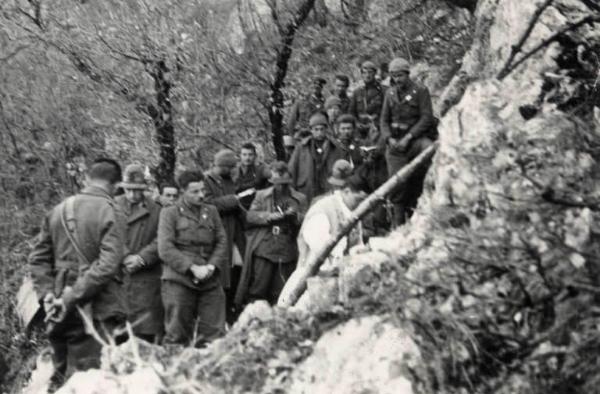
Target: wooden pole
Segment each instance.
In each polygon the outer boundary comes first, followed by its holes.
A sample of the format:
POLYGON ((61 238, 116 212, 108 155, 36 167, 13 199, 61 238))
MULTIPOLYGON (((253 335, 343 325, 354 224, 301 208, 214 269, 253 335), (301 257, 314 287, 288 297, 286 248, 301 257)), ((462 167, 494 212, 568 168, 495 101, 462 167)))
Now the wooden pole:
POLYGON ((436 142, 427 148, 408 164, 402 168, 391 177, 382 185, 358 205, 347 221, 342 224, 341 228, 318 252, 309 254, 308 261, 297 268, 284 287, 278 301, 278 306, 288 307, 294 305, 306 289, 306 283, 308 278, 316 274, 333 249, 342 238, 347 235, 350 231, 358 222, 363 217, 375 207, 395 189, 406 182, 415 171, 429 160, 436 151, 438 143, 436 142))

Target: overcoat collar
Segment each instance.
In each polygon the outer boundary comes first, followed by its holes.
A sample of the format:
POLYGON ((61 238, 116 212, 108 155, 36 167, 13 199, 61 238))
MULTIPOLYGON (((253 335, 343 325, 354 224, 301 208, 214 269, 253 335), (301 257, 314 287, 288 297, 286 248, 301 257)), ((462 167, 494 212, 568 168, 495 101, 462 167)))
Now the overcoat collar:
POLYGON ((176 204, 178 210, 181 215, 186 217, 197 222, 201 222, 201 218, 205 220, 208 216, 208 211, 206 205, 202 204, 197 212, 200 212, 200 218, 197 214, 182 198, 176 204))
POLYGON ((90 195, 94 196, 103 197, 112 200, 112 198, 108 191, 101 187, 97 186, 87 186, 81 190, 81 194, 90 195))
POLYGON ((127 214, 127 224, 130 224, 150 214, 150 210, 148 209, 148 205, 153 203, 144 198, 140 203, 131 206, 130 203, 124 198, 117 198, 116 200, 118 204, 122 207, 123 211, 127 214))
MULTIPOLYGON (((205 173, 205 176, 209 178, 213 181, 221 188, 223 188, 223 184, 224 180, 221 176, 216 173, 214 168, 211 169, 205 173)), ((232 181, 233 179, 233 173, 232 175, 232 181)))
POLYGON ((410 95, 412 95, 413 98, 417 91, 417 87, 416 85, 413 81, 409 79, 406 83, 406 84, 401 87, 397 85, 392 88, 391 91, 392 95, 396 94, 398 99, 404 98, 404 99, 410 95))
POLYGON ((129 224, 134 222, 146 216, 150 213, 148 209, 147 208, 146 202, 145 200, 140 203, 133 206, 127 218, 127 223, 129 224))

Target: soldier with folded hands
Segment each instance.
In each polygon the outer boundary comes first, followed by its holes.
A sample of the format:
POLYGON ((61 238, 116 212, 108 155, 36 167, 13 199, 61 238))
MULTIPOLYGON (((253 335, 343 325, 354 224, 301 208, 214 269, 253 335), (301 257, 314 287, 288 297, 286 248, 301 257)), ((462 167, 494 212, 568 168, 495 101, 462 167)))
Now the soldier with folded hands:
POLYGON ((205 203, 206 189, 204 175, 198 171, 184 171, 178 180, 182 196, 175 205, 165 208, 161 211, 158 230, 158 254, 164 264, 162 278, 162 297, 165 313, 165 333, 164 344, 189 344, 196 337, 194 345, 199 346, 223 334, 225 329, 225 295, 221 280, 221 271, 227 268, 227 236, 216 207, 205 203))

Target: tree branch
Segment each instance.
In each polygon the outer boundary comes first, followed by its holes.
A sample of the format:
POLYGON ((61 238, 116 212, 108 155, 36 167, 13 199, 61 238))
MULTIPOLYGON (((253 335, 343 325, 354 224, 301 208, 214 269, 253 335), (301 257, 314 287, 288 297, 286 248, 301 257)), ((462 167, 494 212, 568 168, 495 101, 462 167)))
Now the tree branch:
POLYGON ((498 78, 500 81, 530 57, 546 46, 562 37, 566 33, 574 30, 586 24, 591 24, 600 21, 600 13, 595 15, 590 15, 583 18, 579 21, 568 25, 551 36, 544 40, 534 48, 528 52, 523 55, 520 59, 507 69, 505 73, 499 73, 498 78))
POLYGON ((510 66, 517 54, 521 51, 522 47, 530 35, 541 15, 553 2, 555 0, 546 0, 535 12, 532 17, 526 29, 521 37, 517 43, 511 47, 511 51, 508 58, 503 67, 499 73, 497 79, 502 80, 510 71, 510 66))
POLYGON ((283 144, 283 94, 282 90, 287 73, 288 65, 292 52, 292 46, 296 32, 306 19, 314 6, 316 0, 305 0, 297 10, 292 19, 286 26, 283 32, 279 48, 277 48, 276 69, 271 86, 269 117, 271 124, 271 128, 272 138, 276 155, 278 160, 283 160, 285 157, 285 150, 283 144))
POLYGON ((331 252, 343 237, 347 235, 358 222, 363 217, 374 208, 394 190, 406 183, 412 175, 430 159, 437 149, 437 142, 423 151, 418 156, 392 176, 357 207, 352 213, 348 221, 342 224, 340 230, 319 250, 315 254, 311 254, 312 258, 296 270, 285 286, 278 301, 278 306, 293 306, 303 293, 306 288, 306 282, 309 277, 316 274, 331 252))
POLYGON ((284 35, 284 30, 280 20, 279 15, 277 9, 277 0, 267 0, 266 2, 271 12, 271 16, 275 24, 280 35, 284 35))

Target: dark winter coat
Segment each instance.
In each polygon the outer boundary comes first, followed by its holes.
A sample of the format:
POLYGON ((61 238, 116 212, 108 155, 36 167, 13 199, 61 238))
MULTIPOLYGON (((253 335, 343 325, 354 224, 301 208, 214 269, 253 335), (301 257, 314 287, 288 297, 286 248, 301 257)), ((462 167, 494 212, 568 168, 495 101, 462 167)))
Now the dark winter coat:
MULTIPOLYGON (((271 226, 267 218, 270 213, 273 213, 273 200, 274 188, 272 187, 258 192, 249 211, 247 213, 247 221, 253 227, 248 234, 247 246, 244 255, 244 263, 239 284, 235 296, 235 303, 242 306, 246 301, 247 294, 251 279, 251 275, 253 271, 253 256, 255 251, 271 231, 271 226)), ((308 207, 306 197, 302 194, 291 188, 290 189, 290 198, 296 202, 295 208, 298 213, 295 224, 295 233, 299 229, 306 211, 308 207)), ((290 243, 290 248, 293 248, 296 255, 298 254, 297 248, 297 244, 294 236, 294 242, 290 243)))
POLYGON ((353 93, 350 100, 349 113, 353 115, 358 120, 360 120, 361 115, 370 115, 377 126, 378 124, 379 118, 384 99, 385 88, 380 83, 375 82, 367 86, 365 85, 359 86, 353 93))
POLYGON ((346 153, 338 142, 330 138, 326 140, 323 146, 323 151, 322 155, 323 165, 319 171, 318 162, 318 154, 315 150, 314 141, 312 137, 307 137, 296 146, 288 165, 293 181, 292 186, 299 192, 305 195, 309 204, 317 196, 327 192, 330 188, 327 180, 331 173, 332 167, 336 161, 345 157, 346 153))
MULTIPOLYGON (((238 193, 251 188, 254 188, 258 190, 266 188, 270 186, 269 180, 271 173, 268 167, 263 163, 256 163, 248 168, 245 173, 240 163, 234 169, 231 176, 236 186, 236 192, 238 193)), ((248 196, 240 201, 245 210, 249 208, 252 202, 254 196, 248 196)))
POLYGON ((245 249, 245 238, 243 226, 245 212, 236 196, 236 186, 232 179, 220 177, 213 169, 205 173, 206 197, 206 202, 213 205, 217 208, 227 235, 227 252, 226 257, 227 264, 222 267, 221 274, 222 285, 226 289, 230 287, 231 275, 232 253, 234 243, 238 248, 241 255, 245 249))
POLYGON ((257 163, 249 167, 246 172, 244 172, 240 163, 233 170, 231 176, 236 186, 236 191, 240 192, 250 188, 255 188, 258 190, 267 188, 270 185, 269 180, 271 173, 268 167, 263 163, 257 163))
POLYGON ((161 280, 162 268, 158 257, 157 234, 160 211, 160 206, 150 199, 146 198, 131 209, 124 195, 114 198, 126 216, 127 235, 126 240, 126 250, 125 255, 139 255, 146 264, 136 272, 125 275, 124 284, 128 305, 128 321, 137 323, 132 327, 135 333, 154 335, 160 335, 163 331, 163 309, 161 297, 161 280))
POLYGON ((302 99, 298 99, 292 106, 288 114, 287 125, 288 134, 293 136, 296 131, 304 128, 308 128, 310 118, 316 111, 323 110, 324 100, 323 96, 318 97, 314 95, 310 95, 309 97, 302 99))
POLYGON ((381 113, 381 119, 380 128, 382 135, 382 143, 385 143, 390 137, 397 138, 401 138, 410 132, 413 140, 423 137, 436 138, 431 134, 435 132, 431 98, 428 89, 424 86, 409 80, 405 87, 394 86, 388 89, 386 93, 381 113))

